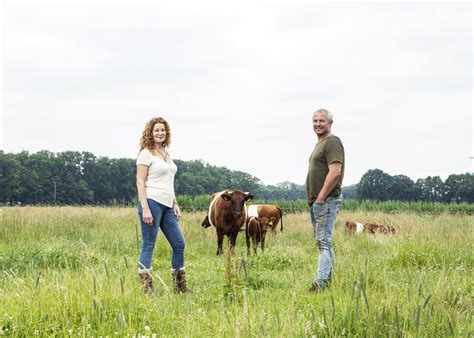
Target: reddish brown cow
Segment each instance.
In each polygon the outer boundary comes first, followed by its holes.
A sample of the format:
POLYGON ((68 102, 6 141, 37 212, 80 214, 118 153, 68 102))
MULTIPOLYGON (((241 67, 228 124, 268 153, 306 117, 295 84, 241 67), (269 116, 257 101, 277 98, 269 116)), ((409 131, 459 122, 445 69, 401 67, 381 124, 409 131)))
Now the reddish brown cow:
POLYGON ((354 233, 358 235, 364 232, 367 232, 372 234, 379 233, 390 233, 395 234, 395 228, 391 225, 384 225, 372 223, 366 223, 365 225, 351 221, 346 221, 345 225, 346 229, 349 233, 350 236, 354 233))
POLYGON ((247 254, 250 255, 250 237, 252 240, 254 253, 257 254, 257 248, 259 243, 261 242, 261 246, 262 254, 264 251, 266 234, 268 230, 273 225, 270 225, 276 221, 274 217, 269 218, 265 217, 253 217, 255 216, 249 218, 246 224, 246 234, 247 254))
POLYGON ((283 232, 283 220, 282 218, 283 214, 281 208, 275 205, 252 205, 248 207, 248 211, 247 222, 249 221, 250 217, 265 217, 269 219, 274 218, 274 221, 270 223, 271 229, 273 234, 276 234, 276 228, 279 221, 281 225, 280 231, 283 232))
POLYGON ((216 229, 218 245, 217 255, 221 255, 223 253, 222 246, 224 235, 228 236, 231 250, 235 247, 236 239, 240 229, 244 224, 247 217, 245 202, 253 200, 253 196, 248 192, 243 192, 239 190, 226 190, 212 194, 211 201, 208 214, 202 223, 202 227, 208 227, 214 225, 216 229))
POLYGON ((391 225, 383 225, 372 223, 366 223, 365 226, 365 230, 373 234, 378 232, 381 233, 390 233, 395 234, 395 228, 391 225))

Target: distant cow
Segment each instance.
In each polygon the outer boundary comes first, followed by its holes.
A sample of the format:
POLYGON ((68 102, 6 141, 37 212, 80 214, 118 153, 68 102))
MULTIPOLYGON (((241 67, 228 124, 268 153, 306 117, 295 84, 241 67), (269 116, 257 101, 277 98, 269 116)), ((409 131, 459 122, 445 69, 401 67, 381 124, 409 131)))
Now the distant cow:
POLYGON ((360 235, 365 229, 364 225, 362 223, 358 223, 351 221, 346 221, 345 225, 348 232, 351 237, 352 235, 353 234, 360 235))
POLYGON ((357 235, 361 234, 363 232, 367 232, 372 234, 379 233, 390 233, 395 234, 395 228, 391 225, 384 225, 372 223, 366 223, 365 225, 351 221, 346 221, 345 226, 350 236, 354 233, 357 235))
POLYGON ((265 217, 269 219, 274 218, 271 224, 271 229, 273 234, 276 234, 276 228, 279 221, 281 225, 280 230, 283 231, 283 214, 281 208, 275 205, 252 205, 248 207, 248 211, 247 222, 249 221, 250 217, 265 217))
POLYGON ((217 238, 218 244, 217 255, 221 255, 223 253, 222 246, 224 235, 228 236, 231 248, 235 247, 236 239, 240 229, 247 219, 247 215, 245 202, 253 200, 253 196, 248 192, 243 192, 239 190, 226 190, 212 194, 208 214, 202 223, 202 226, 206 228, 212 225, 216 227, 217 238))
POLYGON ((374 234, 375 233, 390 233, 395 234, 395 228, 391 225, 383 225, 372 223, 366 223, 365 226, 365 230, 370 233, 374 234))
POLYGON ((262 254, 264 251, 266 234, 269 228, 271 228, 273 223, 275 222, 275 217, 268 218, 266 217, 259 217, 251 216, 246 224, 246 234, 247 254, 250 254, 250 238, 252 239, 253 249, 255 254, 257 254, 257 248, 259 243, 261 242, 261 246, 262 254))

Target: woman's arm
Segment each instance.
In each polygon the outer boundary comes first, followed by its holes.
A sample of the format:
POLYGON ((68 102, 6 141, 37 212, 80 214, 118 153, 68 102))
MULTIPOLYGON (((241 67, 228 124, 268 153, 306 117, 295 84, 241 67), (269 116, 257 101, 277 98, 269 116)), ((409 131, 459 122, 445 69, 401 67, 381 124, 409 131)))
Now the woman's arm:
POLYGON ((145 223, 151 226, 153 225, 153 217, 150 210, 147 202, 146 187, 145 183, 148 175, 148 166, 140 164, 137 166, 136 185, 137 183, 138 198, 142 207, 142 215, 144 223, 145 223))

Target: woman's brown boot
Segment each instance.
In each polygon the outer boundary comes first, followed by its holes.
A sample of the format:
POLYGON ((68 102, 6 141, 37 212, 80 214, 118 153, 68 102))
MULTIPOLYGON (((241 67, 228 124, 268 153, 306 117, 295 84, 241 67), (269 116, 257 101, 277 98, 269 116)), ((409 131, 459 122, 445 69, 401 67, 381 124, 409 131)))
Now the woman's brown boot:
POLYGON ((142 285, 143 292, 150 294, 154 292, 153 282, 153 278, 152 277, 151 272, 145 271, 147 272, 141 272, 139 273, 142 285))
POLYGON ((174 292, 177 293, 188 293, 192 291, 188 288, 187 289, 186 280, 186 274, 184 269, 177 269, 172 271, 172 275, 174 284, 174 292))

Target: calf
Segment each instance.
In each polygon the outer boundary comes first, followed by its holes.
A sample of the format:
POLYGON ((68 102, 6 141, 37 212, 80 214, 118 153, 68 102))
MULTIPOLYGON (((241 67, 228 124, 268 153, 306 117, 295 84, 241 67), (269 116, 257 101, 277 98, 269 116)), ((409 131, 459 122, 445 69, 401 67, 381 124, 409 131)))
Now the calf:
POLYGON ((266 217, 259 217, 251 216, 246 224, 246 234, 247 254, 250 255, 250 237, 252 240, 254 253, 257 254, 257 248, 259 243, 261 242, 261 246, 262 254, 264 251, 266 234, 269 228, 271 228, 273 223, 275 222, 275 217, 268 218, 266 217))
POLYGON ((248 192, 243 192, 239 190, 226 190, 212 194, 208 214, 202 223, 202 226, 206 228, 212 225, 215 226, 216 230, 218 244, 217 255, 221 255, 223 253, 222 246, 224 235, 226 235, 229 239, 231 250, 235 247, 236 239, 240 229, 247 219, 247 214, 245 202, 253 200, 253 196, 248 192))
POLYGON ((269 219, 273 218, 274 220, 271 225, 272 234, 276 234, 276 228, 279 221, 281 225, 280 231, 283 232, 283 217, 282 219, 283 214, 281 208, 275 205, 252 205, 248 207, 248 211, 247 222, 249 221, 250 217, 265 217, 269 219))
POLYGON ((350 236, 355 233, 356 235, 360 235, 363 231, 364 233, 365 228, 363 224, 354 222, 352 221, 346 221, 345 225, 348 232, 350 236))
POLYGON ((362 223, 358 223, 351 221, 346 221, 345 226, 350 236, 353 234, 359 235, 363 232, 367 232, 372 234, 379 233, 390 233, 395 234, 395 228, 391 225, 383 225, 372 223, 366 223, 364 226, 362 223))
POLYGON ((373 234, 378 233, 390 233, 395 234, 395 228, 391 225, 383 225, 372 223, 366 223, 365 226, 366 231, 373 234))

